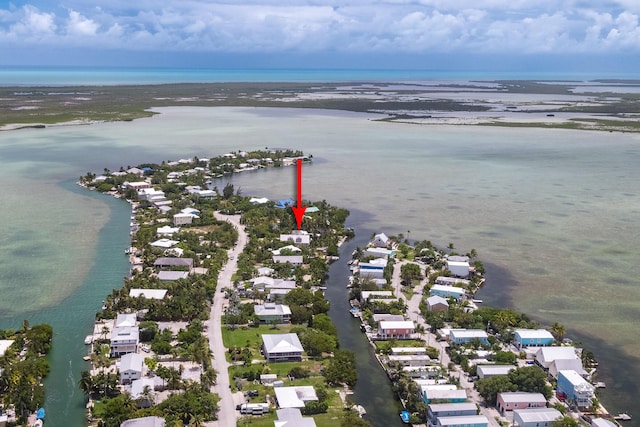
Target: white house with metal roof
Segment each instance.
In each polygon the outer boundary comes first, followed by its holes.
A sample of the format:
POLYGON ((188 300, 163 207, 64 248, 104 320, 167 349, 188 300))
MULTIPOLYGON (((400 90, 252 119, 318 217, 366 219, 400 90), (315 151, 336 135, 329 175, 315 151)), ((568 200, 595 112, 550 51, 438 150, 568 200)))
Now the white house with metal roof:
POLYGON ((275 322, 279 324, 288 323, 290 322, 291 314, 291 310, 289 306, 280 304, 270 303, 266 303, 261 305, 254 305, 254 313, 258 318, 261 323, 270 323, 275 322))
POLYGON ((276 410, 277 420, 274 420, 274 427, 316 427, 315 420, 311 417, 303 417, 302 414, 298 408, 284 408, 282 409, 276 410))
POLYGON ((305 406, 306 402, 315 401, 319 401, 315 390, 313 386, 293 386, 291 387, 274 387, 274 392, 279 408, 301 408, 305 406))
POLYGON ((521 427, 548 427, 557 419, 562 417, 562 415, 557 409, 551 408, 535 408, 531 409, 519 409, 513 411, 514 417, 514 423, 521 427))
POLYGON ((571 346, 552 346, 550 347, 543 347, 538 350, 535 356, 535 360, 537 364, 541 366, 543 369, 548 370, 552 362, 559 359, 578 359, 575 348, 571 346))
POLYGON ((482 415, 468 415, 466 416, 440 417, 438 417, 436 426, 439 427, 488 427, 489 421, 486 416, 482 415))
POLYGON ((297 334, 290 333, 288 334, 263 334, 262 339, 263 343, 262 347, 264 356, 268 362, 293 361, 301 361, 304 349, 297 335, 297 334))
POLYGON ((544 329, 516 329, 514 332, 514 343, 518 348, 534 346, 537 347, 549 346, 553 344, 554 338, 550 332, 544 329))
POLYGON ((122 356, 120 360, 120 365, 119 369, 120 373, 120 384, 126 384, 130 383, 134 380, 141 378, 143 370, 144 364, 144 357, 137 353, 129 353, 122 356))
POLYGON ((476 369, 477 369, 477 375, 479 379, 487 378, 495 376, 503 376, 507 375, 516 368, 516 366, 510 365, 478 365, 476 369))

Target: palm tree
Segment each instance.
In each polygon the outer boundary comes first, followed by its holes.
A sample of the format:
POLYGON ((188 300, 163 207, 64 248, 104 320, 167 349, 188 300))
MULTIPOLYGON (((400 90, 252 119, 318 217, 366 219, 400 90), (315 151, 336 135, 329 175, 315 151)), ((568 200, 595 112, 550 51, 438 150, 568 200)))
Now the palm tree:
POLYGON ((557 322, 555 322, 550 326, 550 331, 557 341, 562 341, 566 333, 566 328, 561 324, 557 322))
POLYGON ((78 381, 78 385, 81 390, 88 396, 90 395, 94 386, 94 382, 92 377, 89 371, 82 371, 80 380, 78 381))

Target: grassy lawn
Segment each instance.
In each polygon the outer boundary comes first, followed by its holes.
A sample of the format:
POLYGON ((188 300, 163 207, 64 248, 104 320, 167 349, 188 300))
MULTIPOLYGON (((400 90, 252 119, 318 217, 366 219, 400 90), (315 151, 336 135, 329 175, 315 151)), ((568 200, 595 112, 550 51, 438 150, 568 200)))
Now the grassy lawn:
POLYGON ((244 347, 248 346, 254 348, 258 348, 262 345, 261 334, 282 334, 287 333, 291 330, 291 325, 283 326, 279 326, 275 329, 269 325, 261 325, 258 327, 241 327, 232 330, 223 325, 222 332, 223 343, 227 348, 232 347, 244 347))

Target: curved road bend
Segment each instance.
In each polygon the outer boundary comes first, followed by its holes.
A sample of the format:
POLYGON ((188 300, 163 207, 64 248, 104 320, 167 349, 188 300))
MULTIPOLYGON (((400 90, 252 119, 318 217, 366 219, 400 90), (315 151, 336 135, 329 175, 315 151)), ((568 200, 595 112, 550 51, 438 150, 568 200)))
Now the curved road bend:
POLYGON ((225 300, 223 289, 232 286, 232 276, 236 272, 238 255, 244 250, 248 240, 244 227, 240 223, 240 215, 224 215, 214 212, 216 219, 229 222, 235 227, 238 233, 238 241, 234 248, 228 251, 229 260, 222 268, 219 273, 216 290, 207 325, 209 345, 213 355, 212 366, 217 372, 217 382, 212 391, 220 396, 218 420, 207 425, 214 427, 236 427, 238 415, 231 390, 228 369, 230 365, 225 359, 226 349, 223 343, 221 334, 223 306, 225 300))

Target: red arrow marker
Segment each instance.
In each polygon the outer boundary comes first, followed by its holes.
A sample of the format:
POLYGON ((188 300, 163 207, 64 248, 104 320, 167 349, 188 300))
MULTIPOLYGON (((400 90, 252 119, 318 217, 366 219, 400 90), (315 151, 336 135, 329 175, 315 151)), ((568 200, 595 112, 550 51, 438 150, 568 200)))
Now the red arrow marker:
POLYGON ((302 160, 297 158, 297 206, 293 206, 291 207, 295 217, 298 229, 300 231, 303 217, 307 207, 302 205, 302 160))

